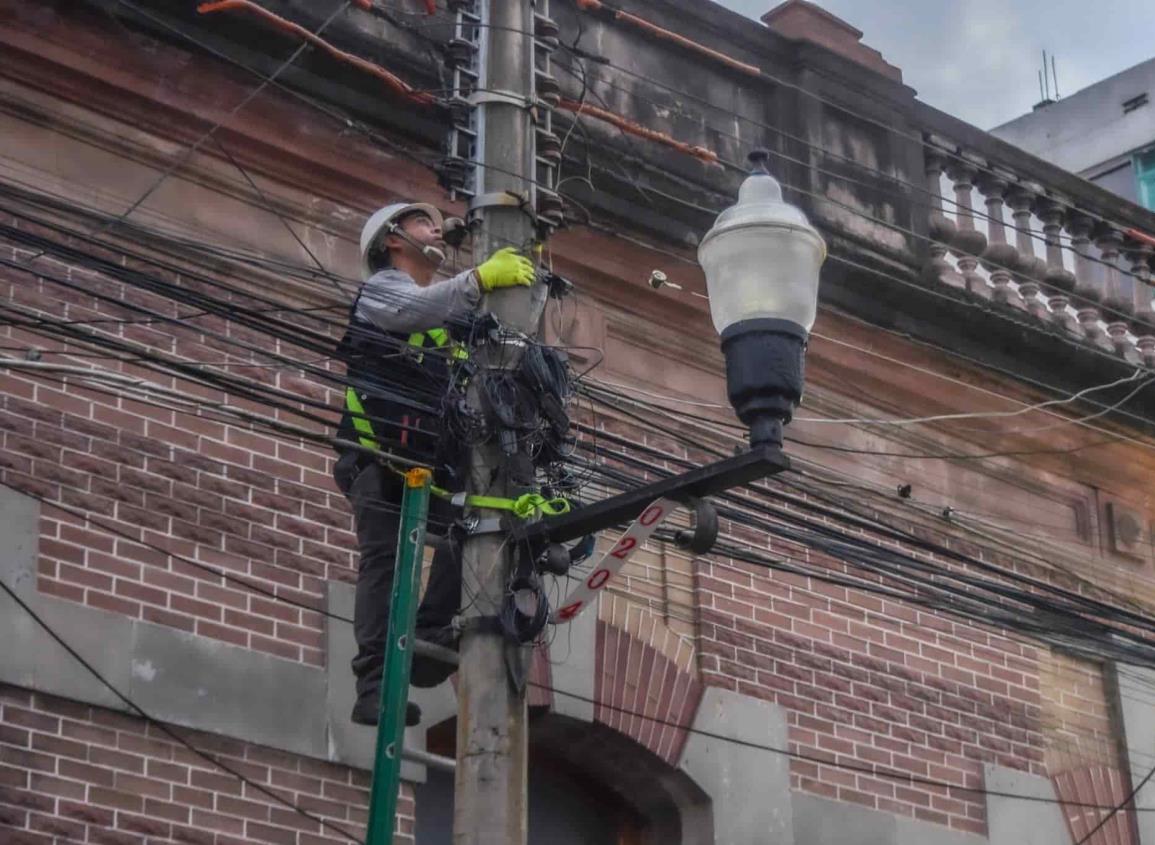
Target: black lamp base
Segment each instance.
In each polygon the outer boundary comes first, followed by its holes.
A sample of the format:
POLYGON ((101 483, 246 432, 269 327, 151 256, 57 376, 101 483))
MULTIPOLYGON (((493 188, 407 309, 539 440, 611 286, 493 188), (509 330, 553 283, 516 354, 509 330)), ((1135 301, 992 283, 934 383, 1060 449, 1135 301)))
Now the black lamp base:
POLYGON ((721 346, 726 359, 728 397, 739 418, 750 427, 750 446, 782 446, 782 426, 789 423, 794 409, 801 399, 804 380, 804 354, 808 335, 802 327, 790 321, 775 319, 752 319, 737 322, 721 333, 721 346))

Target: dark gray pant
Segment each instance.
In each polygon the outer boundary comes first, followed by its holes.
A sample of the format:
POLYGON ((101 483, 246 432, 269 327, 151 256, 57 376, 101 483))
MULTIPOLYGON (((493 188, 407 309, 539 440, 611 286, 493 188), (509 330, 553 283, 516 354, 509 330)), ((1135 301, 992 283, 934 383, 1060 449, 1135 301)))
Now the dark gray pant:
MULTIPOLYGON (((376 694, 381 682, 398 541, 404 479, 372 462, 358 473, 345 493, 351 502, 360 554, 360 561, 355 598, 354 625, 357 653, 352 662, 358 697, 376 694)), ((446 538, 436 545, 426 590, 417 612, 416 627, 423 637, 446 645, 452 619, 459 606, 461 594, 460 554, 456 543, 446 538)), ((415 657, 411 681, 418 686, 433 686, 442 681, 452 670, 415 657)), ((452 514, 447 504, 441 499, 431 498, 428 531, 447 537, 452 514)))

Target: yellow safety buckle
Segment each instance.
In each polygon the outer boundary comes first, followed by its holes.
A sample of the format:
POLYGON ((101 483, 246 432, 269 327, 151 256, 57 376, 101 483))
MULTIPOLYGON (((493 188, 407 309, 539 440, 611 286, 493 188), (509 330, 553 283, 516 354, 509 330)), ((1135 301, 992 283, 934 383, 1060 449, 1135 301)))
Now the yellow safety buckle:
POLYGON ((407 488, 421 488, 431 483, 432 477, 432 473, 428 468, 422 467, 415 467, 405 472, 405 480, 407 488))

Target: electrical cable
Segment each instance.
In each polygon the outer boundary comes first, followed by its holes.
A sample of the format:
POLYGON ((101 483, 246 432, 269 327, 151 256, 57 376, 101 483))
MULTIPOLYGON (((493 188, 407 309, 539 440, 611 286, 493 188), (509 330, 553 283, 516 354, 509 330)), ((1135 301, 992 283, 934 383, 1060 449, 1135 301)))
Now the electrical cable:
MULTIPOLYGON (((804 546, 809 546, 823 550, 842 560, 851 560, 860 565, 866 561, 858 554, 853 554, 847 559, 845 546, 838 548, 830 547, 828 542, 819 540, 814 536, 805 537, 786 534, 804 546)), ((758 517, 758 521, 752 522, 742 518, 737 514, 722 506, 719 511, 720 515, 736 520, 752 528, 768 531, 771 536, 782 533, 781 528, 775 528, 764 522, 764 517, 758 517)), ((953 594, 945 594, 948 600, 946 604, 940 604, 936 606, 956 616, 959 612, 958 602, 953 594)), ((754 557, 734 555, 750 562, 765 566, 774 566, 772 560, 764 556, 754 557)), ((1015 617, 1004 616, 994 621, 1001 627, 1021 627, 1015 617)), ((962 617, 969 623, 974 623, 976 611, 980 617, 984 614, 973 608, 962 617)), ((1031 625, 1026 629, 1031 633, 1039 633, 1037 626, 1031 625)), ((790 516, 780 511, 775 511, 776 516, 780 519, 790 516)), ((626 460, 620 453, 614 456, 619 460, 626 460)), ((733 500, 735 496, 723 496, 727 500, 733 500)), ((903 558, 909 562, 913 562, 912 558, 903 558)), ((901 595, 892 597, 902 599, 901 595)), ((733 554, 732 548, 729 552, 733 554)))
MULTIPOLYGON (((925 138, 921 132, 909 133, 886 122, 824 97, 815 91, 772 74, 762 68, 750 66, 760 79, 793 91, 852 117, 919 146, 933 151, 953 160, 966 167, 973 168, 996 178, 1004 178, 995 167, 982 161, 975 161, 961 153, 935 145, 925 138)), ((650 26, 649 22, 621 10, 601 0, 596 0, 596 7, 607 9, 619 17, 623 14, 650 26)), ((1120 229, 1129 228, 1101 216, 1083 209, 1076 210, 1098 222, 1107 224, 1120 229)), ((1059 205, 1074 209, 1074 205, 1059 197, 1054 199, 1059 205)), ((580 8, 585 0, 576 0, 580 8)), ((654 80, 646 78, 653 84, 659 84, 654 80)), ((683 92, 679 92, 680 96, 690 96, 683 92)))
MULTIPOLYGON (((836 444, 822 444, 810 442, 794 436, 787 436, 783 438, 788 442, 812 448, 847 453, 921 460, 985 460, 998 457, 1018 457, 1030 455, 1065 455, 1091 448, 1118 443, 1124 438, 1117 436, 1087 444, 1067 448, 1053 449, 1024 449, 988 452, 975 454, 959 453, 925 454, 891 452, 840 446, 836 444)), ((622 397, 620 401, 636 405, 642 405, 639 401, 629 397, 622 397)), ((592 398, 605 402, 605 398, 596 396, 596 390, 585 391, 592 398)), ((620 412, 636 417, 612 402, 610 404, 620 412)), ((740 426, 728 426, 738 431, 744 431, 740 426)), ((740 440, 735 434, 735 441, 740 440)))
MULTIPOLYGON (((530 681, 529 685, 539 689, 589 704, 607 710, 651 722, 695 735, 798 760, 878 777, 969 794, 990 796, 1038 803, 1106 810, 1114 808, 1110 805, 1097 805, 1066 801, 1039 796, 970 787, 918 775, 861 765, 824 757, 820 757, 697 728, 594 699, 577 693, 530 681)), ((1136 808, 1136 812, 1155 812, 1155 808, 1136 808)))
MULTIPOLYGON (((1093 347, 1081 344, 1071 343, 1081 349, 1095 351, 1106 356, 1116 360, 1110 353, 1103 352, 1102 350, 1098 350, 1093 347)), ((861 267, 861 268, 869 271, 874 272, 892 279, 902 282, 906 284, 912 284, 893 276, 887 276, 887 274, 881 273, 873 268, 861 267)), ((999 310, 995 310, 988 313, 993 313, 1010 318, 1010 315, 1003 315, 999 310)), ((917 287, 921 290, 926 291, 931 290, 921 285, 911 285, 917 287)), ((701 210, 713 213, 716 210, 708 209, 699 209, 701 210)), ((668 194, 668 198, 678 200, 678 198, 668 194)), ((951 299, 957 301, 955 297, 951 297, 943 295, 946 298, 951 299)), ((834 260, 838 260, 838 256, 833 256, 834 260)), ((886 225, 886 221, 880 221, 885 225, 886 225)), ((1041 330, 1041 327, 1036 327, 1032 327, 1041 330)), ((1066 338, 1063 339, 1066 340, 1066 338)))
MULTIPOLYGON (((822 155, 853 166, 866 173, 928 197, 926 202, 915 201, 906 192, 887 192, 900 200, 931 212, 943 210, 934 202, 949 204, 956 209, 955 213, 998 224, 1016 233, 1021 232, 1046 245, 1046 235, 1031 229, 1021 229, 975 207, 969 207, 924 185, 909 181, 794 135, 780 128, 726 108, 715 102, 638 73, 607 59, 598 63, 635 79, 649 83, 682 99, 692 100, 723 115, 771 132, 822 155)), ((605 78, 594 76, 592 80, 652 107, 660 113, 667 112, 692 120, 699 117, 681 109, 677 101, 663 102, 642 95, 637 89, 619 85, 605 78)), ((845 174, 823 168, 770 147, 766 150, 772 156, 794 164, 812 168, 826 176, 877 191, 880 185, 858 180, 845 174)), ((1078 253, 1072 245, 1058 242, 1059 249, 1143 282, 1143 277, 1098 257, 1078 253)), ((712 125, 710 131, 733 141, 739 146, 748 144, 750 140, 712 125)), ((563 43, 561 47, 573 54, 583 69, 583 87, 587 84, 583 52, 563 43)), ((1119 230, 1129 228, 1124 224, 1112 223, 1119 230)), ((1059 205, 1064 205, 1063 199, 1054 198, 1059 205)), ((558 66, 572 74, 572 69, 558 66)), ((1012 269, 994 263, 1001 269, 1012 269)), ((1111 222, 1101 217, 1100 222, 1111 222)))
MULTIPOLYGON (((1109 812, 1084 836, 1075 845, 1085 845, 1118 813, 1127 807, 1134 799, 1138 793, 1155 775, 1155 767, 1152 767, 1140 782, 1134 786, 1126 798, 1117 805, 1111 808, 1109 812)), ((1146 808, 1129 808, 1134 812, 1142 812, 1146 808)))
MULTIPOLYGON (((906 230, 911 236, 918 237, 926 237, 920 235, 920 234, 911 230, 906 230)), ((874 221, 881 225, 894 226, 891 224, 887 221, 881 220, 874 221)), ((1013 274, 1017 274, 1019 272, 1014 268, 1004 268, 1013 274)), ((862 214, 861 210, 852 208, 848 210, 858 214, 862 214)), ((820 197, 819 196, 811 194, 819 199, 827 201, 833 201, 826 197, 820 197)), ((715 213, 717 211, 711 209, 699 208, 699 210, 715 213)), ((663 195, 668 198, 676 201, 680 198, 675 197, 671 195, 663 195)), ((1129 319, 1129 315, 1123 314, 1120 312, 1121 316, 1129 319)), ((928 289, 920 285, 919 288, 923 290, 928 289)), ((1118 268, 1114 268, 1119 272, 1125 272, 1118 268)), ((1074 298, 1078 299, 1078 295, 1073 294, 1074 298)), ((833 256, 831 257, 837 259, 837 256, 833 256)), ((1109 356, 1109 353, 1104 353, 1102 353, 1109 356)), ((194 41, 195 44, 195 39, 189 39, 194 41)), ((126 4, 130 6, 132 4, 126 4)), ((920 143, 924 143, 921 140, 920 143)), ((1000 313, 996 311, 995 313, 1000 313)), ((1090 348, 1092 347, 1087 347, 1090 348)))
MULTIPOLYGON (((990 565, 972 559, 967 556, 960 556, 955 552, 938 547, 938 553, 944 554, 948 557, 957 559, 961 562, 968 563, 984 568, 990 565)), ((675 456, 666 454, 664 457, 668 461, 679 463, 687 463, 675 456)), ((792 504, 799 507, 808 507, 806 503, 796 500, 792 500, 792 504)), ((677 437, 677 433, 668 429, 660 429, 666 434, 677 437)), ((616 457, 620 460, 627 460, 629 459, 619 453, 616 457)), ((635 444, 631 444, 632 448, 639 449, 645 448, 635 444)), ((761 491, 762 487, 754 486, 753 489, 761 491)), ((824 516, 832 517, 832 514, 827 513, 823 513, 824 516)), ((915 540, 916 546, 923 541, 915 540)), ((702 444, 694 444, 700 449, 702 444)), ((898 539, 897 535, 891 539, 898 539)), ((860 528, 865 526, 859 525, 860 528)))
MULTIPOLYGON (((971 412, 933 415, 924 417, 888 419, 878 418, 821 418, 796 416, 792 419, 796 422, 820 424, 860 424, 900 426, 945 421, 1014 417, 1046 408, 1070 404, 1084 398, 1088 394, 1116 387, 1136 381, 1142 373, 1137 371, 1130 376, 1087 388, 1063 398, 1047 400, 1039 403, 1029 404, 1022 403, 1024 407, 1011 411, 971 412)), ((619 390, 628 389, 633 394, 683 405, 725 410, 729 408, 720 404, 695 401, 651 392, 617 383, 601 380, 587 383, 619 390)), ((1078 423, 1114 410, 1111 405, 1089 417, 1064 421, 1058 425, 1078 423)), ((1028 429, 1009 432, 1018 433, 1047 429, 1028 429)))
MULTIPOLYGON (((701 431, 708 431, 717 434, 721 434, 716 429, 712 429, 702 424, 702 420, 697 416, 690 417, 682 416, 663 406, 657 405, 650 405, 648 409, 652 412, 656 410, 672 419, 676 419, 680 425, 689 425, 692 427, 701 429, 701 431)), ((619 399, 631 401, 631 404, 647 405, 643 403, 634 400, 633 391, 630 396, 618 395, 619 399)), ((726 435, 726 441, 737 444, 744 443, 744 440, 731 435, 726 435)), ((819 464, 814 464, 817 469, 822 470, 826 470, 819 464)), ((851 481, 844 481, 843 485, 848 484, 855 484, 851 481)), ((951 498, 950 494, 942 493, 947 499, 951 498)), ((1149 446, 1146 443, 1138 442, 1143 446, 1149 446)), ((1003 397, 1010 401, 1014 400, 1010 397, 1003 397)), ((1060 526, 1061 529, 1067 530, 1065 526, 1060 526)), ((1037 524, 1037 521, 1026 524, 1037 524)), ((1094 428, 1093 425, 1088 427, 1094 428)), ((864 486, 863 489, 868 489, 864 486)), ((891 495, 894 495, 892 490, 891 495)), ((872 491, 876 493, 879 491, 872 491)))
MULTIPOLYGON (((1100 826, 1129 802, 1155 771, 1142 781, 1122 805, 1111 807, 964 786, 908 773, 893 771, 810 755, 699 729, 617 706, 610 703, 529 681, 529 685, 602 708, 650 721, 697 735, 766 752, 868 775, 950 790, 1034 802, 1095 809, 1111 809, 1110 813, 1100 826)), ((15 602, 60 646, 106 688, 141 718, 199 757, 232 775, 248 786, 307 818, 356 842, 357 837, 340 827, 313 815, 272 790, 266 788, 206 752, 200 750, 165 724, 150 715, 113 685, 89 662, 70 645, 5 582, 0 579, 0 588, 15 602)), ((1155 812, 1155 808, 1134 808, 1135 812, 1155 812)))
POLYGON ((165 723, 149 714, 134 701, 116 687, 22 599, 4 580, 0 579, 0 588, 47 634, 105 688, 141 719, 198 757, 236 778, 246 786, 318 825, 336 833, 355 843, 360 843, 360 838, 346 829, 308 811, 284 797, 281 793, 257 782, 236 768, 197 747, 165 723))
POLYGON ((316 265, 333 283, 340 295, 347 300, 351 300, 350 296, 334 275, 330 273, 315 254, 305 243, 292 227, 284 215, 278 212, 268 198, 245 169, 240 164, 219 138, 214 139, 217 147, 233 165, 257 194, 266 209, 277 217, 291 236, 316 265))
MULTIPOLYGON (((1064 568, 1064 574, 1069 577, 1081 582, 1085 588, 1107 597, 1113 601, 1118 601, 1137 610, 1142 613, 1146 613, 1147 609, 1132 602, 1125 596, 1115 594, 1102 590, 1095 585, 1082 579, 1073 568, 1064 568)), ((652 452, 655 458, 667 462, 689 465, 684 459, 666 452, 660 452, 651 448, 639 446, 636 441, 622 439, 621 444, 632 449, 652 452)), ((1058 565, 1049 560, 1040 559, 1040 563, 1045 563, 1048 569, 1058 565)), ((1012 548, 1013 553, 1021 555, 1023 550, 1016 548, 1012 548)), ((694 440, 693 445, 698 448, 702 448, 700 442, 694 440)), ((619 456, 618 460, 629 460, 619 456)), ((666 432, 672 435, 674 432, 666 432)))
MULTIPOLYGON (((111 225, 114 226, 128 217, 159 189, 163 183, 195 154, 203 144, 215 136, 216 132, 234 117, 262 92, 268 84, 274 81, 304 53, 308 46, 308 42, 304 42, 295 49, 290 56, 277 67, 272 74, 265 78, 221 119, 217 121, 210 127, 171 164, 111 225)), ((351 5, 352 0, 342 0, 311 35, 318 36, 351 5)))

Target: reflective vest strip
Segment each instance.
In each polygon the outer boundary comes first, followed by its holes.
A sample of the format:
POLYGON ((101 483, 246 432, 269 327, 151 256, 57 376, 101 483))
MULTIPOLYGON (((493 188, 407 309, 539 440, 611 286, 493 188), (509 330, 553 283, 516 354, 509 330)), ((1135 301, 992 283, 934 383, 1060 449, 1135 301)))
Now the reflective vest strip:
POLYGON ((351 415, 353 424, 358 434, 359 443, 368 448, 380 448, 371 423, 366 415, 364 407, 357 393, 353 387, 348 387, 346 393, 346 406, 351 415))
MULTIPOLYGON (((432 346, 440 348, 450 345, 453 357, 459 359, 468 359, 469 354, 465 347, 452 341, 447 330, 443 328, 434 328, 421 332, 413 332, 408 339, 409 345, 420 348, 428 345, 427 340, 432 342, 432 346)), ((417 359, 420 363, 422 358, 418 355, 417 359)))
MULTIPOLYGON (((367 416, 363 405, 355 389, 351 386, 346 389, 346 407, 352 417, 353 424, 359 436, 360 445, 370 448, 380 448, 373 427, 367 416)), ((419 348, 425 346, 427 337, 436 347, 442 347, 451 342, 448 333, 444 328, 436 328, 421 332, 412 333, 408 339, 408 344, 419 348)), ((464 359, 469 357, 468 351, 459 344, 453 344, 452 354, 457 358, 464 359)), ((406 440, 407 429, 402 436, 402 443, 406 440)), ((421 356, 416 359, 420 362, 421 356)))

